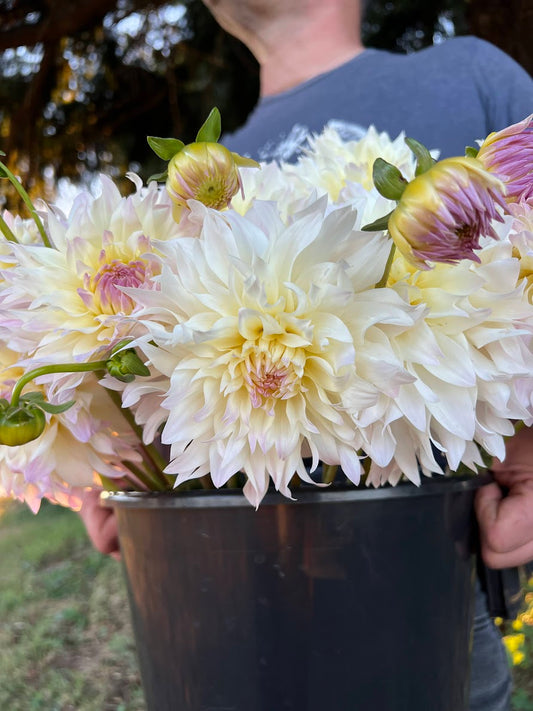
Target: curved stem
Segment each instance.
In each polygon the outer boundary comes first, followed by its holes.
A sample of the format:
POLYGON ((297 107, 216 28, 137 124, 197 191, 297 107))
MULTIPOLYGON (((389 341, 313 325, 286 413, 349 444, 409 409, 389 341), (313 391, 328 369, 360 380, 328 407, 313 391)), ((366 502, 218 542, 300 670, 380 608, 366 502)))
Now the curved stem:
POLYGON ((163 482, 152 473, 137 466, 133 463, 129 461, 122 462, 142 484, 150 491, 156 490, 157 491, 164 491, 168 490, 168 482, 163 482))
POLYGON ((5 221, 1 213, 0 214, 0 230, 8 241, 19 243, 16 237, 5 221))
POLYGON ((394 242, 392 242, 390 251, 384 271, 384 272, 380 280, 376 283, 375 288, 381 288, 386 287, 394 259, 395 249, 396 251, 396 246, 394 242))
POLYGON ((167 476, 163 473, 163 469, 166 467, 167 463, 153 444, 143 444, 143 436, 142 428, 137 424, 133 415, 129 409, 122 406, 122 401, 119 393, 113 390, 107 389, 108 395, 137 436, 142 453, 146 463, 151 466, 151 476, 155 477, 162 486, 166 489, 172 488, 172 483, 167 476))
POLYGON ((20 196, 26 205, 38 229, 45 246, 51 248, 52 245, 47 235, 42 222, 28 194, 20 182, 4 163, 0 160, 0 168, 1 170, 9 180, 20 196))
POLYGON ((323 463, 322 468, 322 482, 326 484, 331 484, 334 480, 336 476, 338 469, 338 465, 330 465, 323 463))
POLYGON ((56 373, 83 372, 88 372, 101 370, 105 370, 107 361, 103 360, 80 364, 82 363, 73 363, 42 366, 27 372, 19 378, 13 389, 11 399, 11 405, 16 407, 19 402, 21 392, 25 385, 39 376, 56 373))

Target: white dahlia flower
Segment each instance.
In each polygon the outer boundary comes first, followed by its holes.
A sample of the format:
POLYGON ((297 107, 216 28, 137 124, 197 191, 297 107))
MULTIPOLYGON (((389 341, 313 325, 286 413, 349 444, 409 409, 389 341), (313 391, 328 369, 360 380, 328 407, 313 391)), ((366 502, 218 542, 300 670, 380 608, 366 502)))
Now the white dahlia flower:
MULTIPOLYGON (((46 424, 43 434, 38 438, 19 446, 0 445, 0 496, 10 496, 27 502, 32 511, 38 511, 42 497, 76 509, 80 503, 74 488, 95 486, 99 483, 98 474, 110 478, 123 477, 129 473, 123 462, 140 462, 141 458, 135 447, 135 436, 111 402, 104 389, 88 381, 81 383, 80 375, 69 376, 70 383, 64 377, 61 383, 33 384, 27 390, 42 392, 46 399, 56 405, 75 399, 75 404, 65 412, 46 416, 46 424)), ((1 371, 0 382, 0 396, 9 400, 14 384, 24 371, 16 362, 16 355, 5 348, 0 348, 1 371)))
POLYGON ((418 468, 425 474, 441 470, 434 458, 435 450, 444 454, 449 469, 456 470, 461 463, 474 470, 483 464, 480 448, 502 460, 505 454, 504 437, 513 433, 512 419, 531 420, 533 357, 531 349, 532 312, 520 274, 520 261, 513 257, 512 233, 503 242, 486 244, 478 253, 480 264, 465 260, 455 265, 438 264, 430 270, 418 271, 399 255, 395 260, 388 284, 413 304, 426 304, 427 311, 424 321, 395 342, 398 354, 408 372, 416 376, 416 380, 401 386, 395 398, 383 396, 372 420, 367 420, 371 411, 366 411, 358 422, 366 441, 365 449, 373 461, 368 483, 377 485, 387 481, 396 482, 403 473, 411 479, 418 468), (428 450, 428 438, 433 446, 428 450))
POLYGON ((405 134, 402 133, 392 141, 386 132, 378 133, 373 125, 361 139, 354 141, 344 141, 333 127, 328 127, 320 134, 310 138, 309 145, 295 167, 295 172, 300 179, 324 191, 334 203, 340 200, 342 189, 349 183, 357 183, 370 193, 374 187, 372 177, 373 162, 379 157, 396 166, 408 180, 414 178, 415 158, 405 142, 405 134))
MULTIPOLYGON (((258 505, 272 480, 279 491, 290 496, 289 483, 295 472, 302 480, 311 481, 301 453, 304 446, 312 453, 314 468, 320 460, 328 464, 340 464, 349 479, 358 483, 361 471, 359 453, 363 440, 343 402, 345 390, 351 389, 358 404, 374 403, 377 389, 355 370, 359 349, 374 350, 377 359, 385 349, 392 361, 377 371, 382 387, 393 393, 409 377, 386 339, 395 338, 421 318, 422 309, 408 304, 392 289, 373 290, 376 275, 381 276, 389 247, 379 237, 353 232, 354 212, 346 207, 324 217, 324 199, 285 226, 272 203, 256 203, 244 218, 231 211, 220 214, 207 210, 201 239, 178 239, 163 245, 165 264, 158 280, 160 288, 149 292, 136 289, 125 290, 144 308, 136 314, 149 334, 139 344, 158 377, 130 383, 125 389, 125 402, 141 407, 144 396, 160 400, 163 375, 167 382, 158 417, 166 419, 161 441, 171 445, 171 461, 165 472, 177 475, 176 484, 208 473, 217 487, 242 470, 248 479, 243 492, 254 505, 258 505)), ((140 418, 146 420, 148 407, 140 418)))
MULTIPOLYGON (((51 211, 48 217, 48 234, 54 248, 46 248, 41 245, 11 245, 14 260, 1 272, 5 283, 0 298, 0 310, 9 312, 12 320, 17 318, 23 326, 17 329, 19 337, 30 335, 34 343, 33 358, 35 363, 64 362, 93 359, 123 338, 130 335, 131 321, 124 327, 120 317, 133 311, 134 304, 122 290, 123 285, 149 289, 153 288, 153 277, 161 270, 154 241, 171 239, 180 232, 173 219, 171 201, 154 183, 145 189, 136 178, 136 193, 123 198, 114 184, 106 177, 102 177, 102 193, 97 199, 84 192, 77 197, 67 219, 51 211)), ((10 346, 17 348, 15 332, 10 346)))

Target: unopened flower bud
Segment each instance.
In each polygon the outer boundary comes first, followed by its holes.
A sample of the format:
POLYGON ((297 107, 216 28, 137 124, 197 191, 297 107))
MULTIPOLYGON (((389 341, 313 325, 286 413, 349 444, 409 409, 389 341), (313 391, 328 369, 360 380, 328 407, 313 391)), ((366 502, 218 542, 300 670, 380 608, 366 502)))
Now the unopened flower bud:
POLYGON ((21 402, 18 406, 4 405, 0 411, 0 444, 10 446, 16 446, 25 444, 39 437, 44 430, 46 423, 46 418, 43 410, 36 406, 28 403, 21 402))
POLYGON ((533 114, 522 121, 497 132, 491 133, 482 143, 477 154, 477 158, 487 170, 499 177, 506 186, 506 200, 510 203, 527 200, 533 196, 533 114))
POLYGON ((150 371, 133 349, 126 349, 113 354, 106 364, 107 369, 110 375, 122 382, 132 382, 136 375, 145 376, 150 375, 150 371))
POLYGON ((493 220, 504 221, 496 207, 505 207, 504 186, 496 176, 486 171, 476 159, 464 157, 446 159, 437 163, 408 184, 396 208, 389 217, 388 228, 391 236, 400 252, 420 269, 428 268, 427 262, 453 263, 465 258, 480 261, 473 251, 479 248, 479 241, 482 236, 489 236, 498 239, 492 224, 493 220))
POLYGON ((238 168, 239 165, 257 166, 256 162, 239 156, 218 143, 201 141, 187 145, 171 159, 168 166, 167 191, 174 202, 179 206, 184 206, 189 199, 195 199, 207 206, 219 210, 226 208, 235 194, 242 189, 242 183, 238 168))

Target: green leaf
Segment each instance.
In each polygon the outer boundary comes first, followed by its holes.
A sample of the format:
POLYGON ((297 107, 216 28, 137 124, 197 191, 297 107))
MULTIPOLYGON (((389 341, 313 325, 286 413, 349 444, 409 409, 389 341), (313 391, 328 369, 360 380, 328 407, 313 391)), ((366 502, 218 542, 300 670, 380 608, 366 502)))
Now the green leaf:
POLYGON ((416 157, 417 161, 417 166, 414 174, 417 176, 429 170, 436 162, 432 157, 428 149, 424 145, 412 138, 405 138, 405 142, 416 157))
POLYGON ((47 402, 43 402, 39 404, 39 407, 46 412, 50 414, 59 414, 64 412, 71 408, 75 404, 75 400, 72 400, 60 405, 54 405, 47 402))
POLYGON ((467 146, 465 149, 465 155, 466 157, 477 158, 478 152, 479 154, 479 149, 472 146, 467 146))
POLYGON ((168 161, 183 149, 185 145, 181 140, 173 138, 163 138, 151 136, 147 136, 147 141, 154 152, 161 158, 166 161, 168 161))
POLYGON ((20 399, 27 402, 36 403, 44 402, 44 396, 42 392, 36 391, 23 394, 20 399))
POLYGON ((391 212, 373 222, 361 227, 361 231, 367 231, 372 232, 383 231, 387 229, 389 219, 395 210, 392 210, 391 212))
POLYGON ((196 142, 217 142, 221 134, 221 118, 219 110, 215 107, 211 111, 208 117, 198 132, 196 138, 196 142))
POLYGON ((6 156, 6 153, 1 150, 0 151, 0 156, 6 156))
POLYGON ((373 167, 373 180, 376 188, 381 195, 391 200, 399 201, 408 182, 404 177, 399 169, 395 166, 381 158, 377 158, 374 162, 373 167))
POLYGON ((148 182, 154 181, 161 182, 166 181, 166 180, 168 176, 168 172, 166 169, 164 172, 155 174, 151 176, 148 178, 148 182))
POLYGON ((24 394, 20 399, 25 402, 33 404, 37 406, 41 409, 50 414, 59 414, 68 410, 75 404, 75 401, 69 401, 60 405, 53 405, 45 400, 43 393, 37 391, 24 394))

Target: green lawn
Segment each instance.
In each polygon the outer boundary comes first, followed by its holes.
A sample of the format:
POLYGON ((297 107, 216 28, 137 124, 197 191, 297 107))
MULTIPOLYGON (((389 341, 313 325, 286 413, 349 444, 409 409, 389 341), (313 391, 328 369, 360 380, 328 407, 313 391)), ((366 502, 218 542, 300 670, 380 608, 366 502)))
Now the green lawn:
MULTIPOLYGON (((37 517, 21 504, 0 502, 0 708, 12 711, 145 711, 133 642, 125 586, 119 563, 94 551, 76 514, 62 508, 45 504, 37 517)), ((527 607, 514 624, 506 623, 503 628, 515 677, 514 711, 533 711, 533 578, 528 584, 527 607)))
POLYGON ((119 563, 94 551, 88 542, 84 529, 76 514, 59 507, 44 505, 37 518, 23 505, 9 504, 0 519, 0 709, 12 711, 143 711, 144 707, 133 642, 125 589, 119 563))

